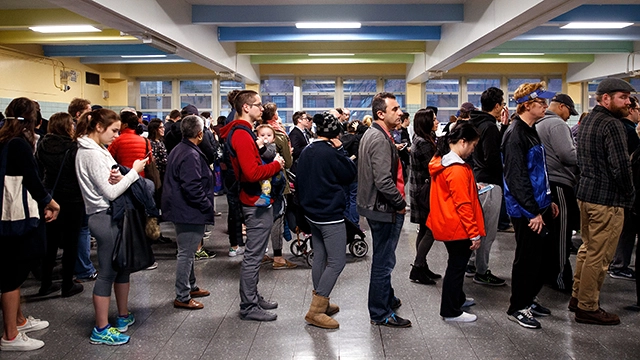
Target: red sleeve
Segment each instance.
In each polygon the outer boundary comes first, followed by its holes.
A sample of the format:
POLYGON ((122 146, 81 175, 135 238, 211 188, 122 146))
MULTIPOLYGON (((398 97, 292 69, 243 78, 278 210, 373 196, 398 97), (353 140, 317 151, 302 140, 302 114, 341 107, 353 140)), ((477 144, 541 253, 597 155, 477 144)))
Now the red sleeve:
POLYGON ((249 183, 254 183, 259 181, 268 179, 280 171, 280 166, 278 162, 274 161, 268 164, 263 165, 258 151, 251 135, 244 131, 235 131, 232 137, 232 146, 235 151, 241 174, 241 181, 249 183))

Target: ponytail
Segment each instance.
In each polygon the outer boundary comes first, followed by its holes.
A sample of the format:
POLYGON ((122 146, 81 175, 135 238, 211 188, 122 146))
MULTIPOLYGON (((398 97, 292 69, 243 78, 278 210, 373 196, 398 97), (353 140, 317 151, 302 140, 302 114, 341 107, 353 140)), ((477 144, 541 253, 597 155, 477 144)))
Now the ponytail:
POLYGON ((459 120, 450 128, 449 132, 445 135, 437 142, 435 155, 442 157, 450 152, 450 145, 462 140, 469 142, 479 139, 480 135, 476 127, 468 121, 464 120, 459 120))

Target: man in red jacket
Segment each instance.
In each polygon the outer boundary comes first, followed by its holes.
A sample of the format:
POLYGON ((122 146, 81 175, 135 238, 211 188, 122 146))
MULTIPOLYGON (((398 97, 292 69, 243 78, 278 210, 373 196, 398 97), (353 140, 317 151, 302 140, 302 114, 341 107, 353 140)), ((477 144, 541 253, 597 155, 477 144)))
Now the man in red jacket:
POLYGON ((257 206, 261 188, 259 181, 269 179, 280 171, 284 166, 284 159, 277 154, 273 162, 267 164, 263 164, 252 128, 254 122, 261 119, 263 108, 260 97, 254 90, 243 90, 234 95, 233 99, 229 99, 237 113, 236 119, 221 129, 221 134, 228 144, 231 161, 236 178, 236 182, 240 189, 239 196, 247 229, 247 237, 244 257, 241 266, 240 289, 240 316, 242 320, 271 321, 276 320, 277 315, 268 311, 277 308, 278 303, 266 301, 257 291, 258 276, 261 262, 267 246, 273 222, 273 210, 271 204, 267 206, 257 206))

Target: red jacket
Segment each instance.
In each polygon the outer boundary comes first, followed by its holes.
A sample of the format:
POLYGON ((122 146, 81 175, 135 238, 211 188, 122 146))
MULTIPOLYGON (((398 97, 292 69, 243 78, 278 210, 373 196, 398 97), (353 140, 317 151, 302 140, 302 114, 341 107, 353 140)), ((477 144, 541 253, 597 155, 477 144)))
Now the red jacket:
POLYGON ((435 239, 441 241, 448 241, 470 239, 478 236, 485 236, 484 219, 482 209, 478 199, 477 188, 472 169, 455 153, 451 152, 444 157, 446 166, 442 164, 443 158, 434 156, 428 165, 432 179, 430 193, 430 212, 426 224, 432 231, 435 239))
MULTIPOLYGON (((257 146, 253 138, 247 131, 241 130, 234 130, 231 140, 231 146, 236 153, 235 157, 231 156, 231 161, 236 178, 241 184, 239 198, 242 204, 253 207, 259 198, 259 194, 255 195, 248 194, 245 190, 248 186, 257 185, 259 191, 259 186, 258 181, 269 179, 281 170, 280 164, 275 161, 263 165, 257 146)), ((228 141, 227 137, 231 129, 236 126, 243 126, 252 131, 251 126, 244 120, 236 120, 224 126, 221 130, 222 137, 228 141)), ((273 203, 273 196, 270 203, 273 203)))
MULTIPOLYGON (((108 149, 115 161, 119 164, 129 168, 132 168, 134 161, 138 159, 144 159, 147 152, 146 147, 147 139, 135 133, 135 130, 128 128, 121 131, 120 136, 113 141, 109 146, 108 149)), ((144 178, 144 170, 138 174, 144 178)), ((149 150, 151 150, 151 145, 149 145, 149 150)))

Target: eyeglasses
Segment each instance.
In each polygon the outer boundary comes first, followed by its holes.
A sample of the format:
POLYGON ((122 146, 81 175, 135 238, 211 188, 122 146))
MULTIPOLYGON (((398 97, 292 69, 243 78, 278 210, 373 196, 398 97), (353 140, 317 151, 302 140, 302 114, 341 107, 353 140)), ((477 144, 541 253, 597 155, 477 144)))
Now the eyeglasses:
POLYGON ((547 105, 547 101, 545 99, 537 98, 535 99, 534 99, 531 101, 538 103, 542 105, 547 105))
POLYGON ((261 103, 256 103, 254 104, 248 104, 251 106, 255 106, 259 108, 262 108, 263 106, 263 104, 261 103))

